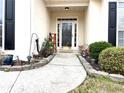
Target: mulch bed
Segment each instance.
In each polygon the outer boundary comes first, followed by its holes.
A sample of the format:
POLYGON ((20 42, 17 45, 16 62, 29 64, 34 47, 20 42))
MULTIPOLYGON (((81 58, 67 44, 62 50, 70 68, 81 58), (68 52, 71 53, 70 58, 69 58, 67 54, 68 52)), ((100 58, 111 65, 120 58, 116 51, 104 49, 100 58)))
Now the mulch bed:
POLYGON ((100 71, 101 70, 99 65, 97 61, 93 62, 92 62, 90 57, 89 56, 85 57, 81 56, 89 63, 90 63, 90 64, 95 70, 100 71))
MULTIPOLYGON (((28 65, 32 63, 34 64, 35 63, 41 62, 39 61, 43 58, 39 57, 35 57, 37 58, 32 58, 32 62, 30 63, 27 61, 17 59, 12 61, 11 67, 12 66, 19 66, 28 65)), ((3 61, 1 57, 0 64, 2 66, 7 66, 6 63, 5 65, 3 61)))

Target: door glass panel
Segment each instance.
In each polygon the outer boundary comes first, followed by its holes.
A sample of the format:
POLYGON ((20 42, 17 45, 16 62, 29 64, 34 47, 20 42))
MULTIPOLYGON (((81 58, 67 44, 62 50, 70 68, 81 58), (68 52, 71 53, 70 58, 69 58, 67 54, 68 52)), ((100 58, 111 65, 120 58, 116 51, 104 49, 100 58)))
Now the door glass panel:
POLYGON ((67 46, 71 47, 72 43, 71 45, 72 41, 72 23, 62 23, 62 46, 67 46))
POLYGON ((3 19, 2 21, 3 17, 3 0, 0 0, 0 47, 2 47, 2 29, 3 19))

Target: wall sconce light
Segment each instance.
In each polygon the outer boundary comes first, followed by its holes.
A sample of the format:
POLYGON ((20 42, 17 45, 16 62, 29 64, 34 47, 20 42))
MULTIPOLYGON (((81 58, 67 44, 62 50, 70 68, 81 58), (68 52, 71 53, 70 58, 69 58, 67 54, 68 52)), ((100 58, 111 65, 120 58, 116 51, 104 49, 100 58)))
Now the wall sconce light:
POLYGON ((69 9, 69 7, 65 7, 65 10, 68 11, 69 9))

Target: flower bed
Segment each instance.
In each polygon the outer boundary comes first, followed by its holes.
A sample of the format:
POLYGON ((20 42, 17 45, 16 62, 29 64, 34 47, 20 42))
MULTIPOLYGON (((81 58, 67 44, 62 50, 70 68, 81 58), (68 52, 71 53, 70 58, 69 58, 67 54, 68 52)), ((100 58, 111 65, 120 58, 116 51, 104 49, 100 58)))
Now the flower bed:
POLYGON ((84 67, 86 71, 89 76, 104 76, 111 79, 111 80, 115 81, 124 82, 124 76, 119 74, 112 74, 102 71, 94 69, 90 64, 90 63, 85 60, 81 55, 77 55, 77 56, 79 59, 81 63, 84 67))
POLYGON ((8 72, 8 71, 24 71, 24 70, 30 70, 31 69, 39 68, 39 67, 43 66, 49 63, 54 58, 55 54, 51 55, 46 58, 42 58, 42 59, 33 59, 31 63, 28 62, 28 61, 22 61, 22 60, 18 60, 18 61, 17 60, 13 62, 13 65, 1 65, 0 68, 1 71, 7 71, 8 72), (16 62, 17 61, 17 62, 16 62))
POLYGON ((102 41, 103 42, 97 42, 90 44, 89 49, 83 50, 81 53, 82 58, 84 58, 87 63, 86 66, 86 68, 88 64, 88 68, 91 68, 89 69, 88 70, 89 74, 91 71, 91 73, 100 74, 102 73, 107 76, 113 76, 118 77, 118 75, 117 76, 115 75, 110 75, 113 74, 119 74, 119 75, 123 77, 124 73, 124 48, 120 48, 112 47, 111 44, 110 44, 106 42, 102 41), (90 51, 87 51, 88 50, 90 51))
POLYGON ((0 63, 1 67, 0 65, 0 70, 11 71, 19 71, 32 69, 40 67, 50 62, 54 56, 56 54, 52 54, 55 52, 54 49, 53 43, 51 39, 49 38, 45 38, 43 44, 42 42, 42 46, 40 50, 38 49, 37 48, 38 54, 39 55, 33 55, 33 59, 30 55, 27 57, 28 61, 24 61, 20 59, 19 58, 17 55, 16 60, 13 60, 13 55, 9 54, 11 55, 5 55, 5 53, 1 52, 0 53, 0 63))

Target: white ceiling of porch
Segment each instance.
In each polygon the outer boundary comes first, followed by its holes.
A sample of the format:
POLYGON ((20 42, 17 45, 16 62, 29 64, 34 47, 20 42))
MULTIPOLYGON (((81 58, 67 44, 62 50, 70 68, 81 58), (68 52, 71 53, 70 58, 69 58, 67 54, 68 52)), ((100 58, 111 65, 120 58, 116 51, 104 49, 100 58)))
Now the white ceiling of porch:
POLYGON ((44 0, 46 4, 47 7, 58 7, 71 6, 88 6, 89 2, 89 0, 44 0))

